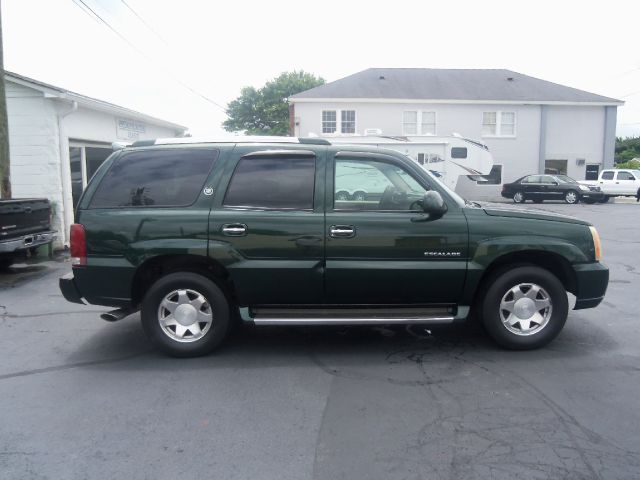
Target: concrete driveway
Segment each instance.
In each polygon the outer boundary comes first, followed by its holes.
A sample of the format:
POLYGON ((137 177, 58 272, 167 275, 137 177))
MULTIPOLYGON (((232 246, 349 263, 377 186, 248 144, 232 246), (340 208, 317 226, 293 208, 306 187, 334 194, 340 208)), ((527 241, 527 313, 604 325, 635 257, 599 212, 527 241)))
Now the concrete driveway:
POLYGON ((100 307, 69 304, 59 295, 56 278, 71 269, 67 262, 47 262, 27 279, 0 274, 0 477, 8 479, 322 479, 509 479, 588 478, 621 479, 640 478, 640 288, 640 208, 633 204, 578 205, 544 204, 542 208, 574 215, 594 222, 603 237, 605 262, 611 269, 611 281, 605 302, 597 309, 572 312, 561 336, 544 350, 513 353, 499 349, 475 328, 403 329, 244 328, 218 353, 204 358, 181 360, 166 358, 150 348, 140 328, 138 314, 112 325, 99 320, 100 307))

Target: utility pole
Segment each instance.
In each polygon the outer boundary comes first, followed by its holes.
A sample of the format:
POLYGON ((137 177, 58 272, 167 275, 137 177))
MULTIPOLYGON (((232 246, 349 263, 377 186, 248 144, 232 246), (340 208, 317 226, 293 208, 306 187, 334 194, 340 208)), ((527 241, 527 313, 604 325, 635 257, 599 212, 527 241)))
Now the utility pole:
POLYGON ((6 199, 11 198, 10 165, 9 141, 8 122, 5 87, 5 81, 3 57, 2 28, 2 20, 0 11, 0 198, 6 199))

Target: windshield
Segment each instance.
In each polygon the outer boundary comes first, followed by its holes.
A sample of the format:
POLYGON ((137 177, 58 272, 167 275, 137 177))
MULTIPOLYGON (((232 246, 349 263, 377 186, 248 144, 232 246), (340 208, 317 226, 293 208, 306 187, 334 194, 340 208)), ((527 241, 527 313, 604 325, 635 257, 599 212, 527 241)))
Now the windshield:
POLYGON ((556 175, 555 177, 561 182, 566 183, 575 184, 579 183, 577 181, 570 177, 566 175, 556 175))

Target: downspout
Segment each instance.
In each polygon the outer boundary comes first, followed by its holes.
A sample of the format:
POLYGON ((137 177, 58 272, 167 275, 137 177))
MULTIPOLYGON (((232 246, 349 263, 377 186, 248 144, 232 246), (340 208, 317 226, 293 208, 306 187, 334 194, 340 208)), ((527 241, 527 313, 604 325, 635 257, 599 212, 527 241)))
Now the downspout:
POLYGON ((63 119, 78 110, 78 104, 75 100, 71 102, 70 109, 57 115, 59 137, 60 163, 60 184, 63 202, 62 211, 63 231, 58 233, 64 246, 68 246, 69 241, 68 236, 71 225, 74 221, 73 201, 72 192, 71 175, 69 159, 69 143, 63 119))

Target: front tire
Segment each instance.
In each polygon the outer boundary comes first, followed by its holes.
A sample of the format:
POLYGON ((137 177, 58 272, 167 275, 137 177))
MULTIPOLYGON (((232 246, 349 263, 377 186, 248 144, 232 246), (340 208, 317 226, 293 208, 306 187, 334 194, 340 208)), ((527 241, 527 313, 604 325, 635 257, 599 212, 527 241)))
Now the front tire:
POLYGON ((484 292, 481 309, 483 323, 488 333, 499 345, 512 350, 525 350, 539 348, 547 344, 557 336, 565 324, 568 313, 568 301, 566 292, 561 282, 550 271, 534 266, 522 266, 502 271, 488 279, 488 287, 484 292))
POLYGON ((162 277, 151 286, 143 300, 141 317, 144 330, 152 342, 168 355, 179 357, 193 357, 208 354, 221 344, 228 332, 230 323, 230 312, 229 303, 223 291, 208 278, 192 272, 177 272, 162 277))
POLYGON ((605 196, 605 197, 599 200, 598 199, 598 203, 605 204, 603 203, 608 203, 610 199, 610 197, 609 196, 605 196))
POLYGON ((569 191, 565 193, 564 199, 567 204, 575 204, 579 203, 579 195, 576 191, 572 190, 569 191))

